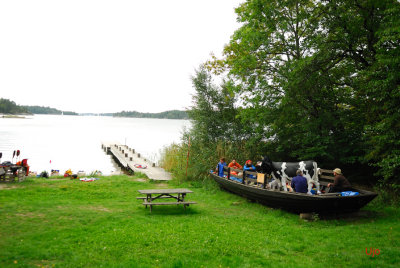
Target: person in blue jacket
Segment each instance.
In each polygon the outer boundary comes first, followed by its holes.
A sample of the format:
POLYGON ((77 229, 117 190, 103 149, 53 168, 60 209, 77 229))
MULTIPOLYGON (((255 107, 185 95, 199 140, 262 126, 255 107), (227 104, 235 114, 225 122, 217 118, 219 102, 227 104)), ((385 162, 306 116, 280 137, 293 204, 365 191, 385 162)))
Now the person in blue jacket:
POLYGON ((251 160, 247 160, 243 168, 243 170, 248 171, 256 172, 256 169, 254 165, 253 165, 251 160))
POLYGON ((224 168, 222 167, 227 166, 226 161, 225 163, 225 159, 226 158, 222 157, 216 168, 218 173, 218 176, 223 177, 224 175, 224 168))
MULTIPOLYGON (((253 165, 251 160, 247 160, 245 163, 244 167, 243 165, 243 170, 246 171, 256 172, 256 167, 253 165)), ((249 178, 254 178, 252 179, 256 178, 252 175, 248 175, 249 178)))

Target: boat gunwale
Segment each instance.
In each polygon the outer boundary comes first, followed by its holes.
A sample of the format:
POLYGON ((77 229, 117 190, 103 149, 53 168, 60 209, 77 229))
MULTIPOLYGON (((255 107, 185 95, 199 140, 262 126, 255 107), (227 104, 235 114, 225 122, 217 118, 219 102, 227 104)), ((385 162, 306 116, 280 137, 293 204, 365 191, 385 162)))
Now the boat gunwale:
POLYGON ((253 189, 260 191, 279 194, 286 195, 302 197, 317 199, 333 199, 352 198, 356 199, 363 196, 377 196, 377 193, 362 189, 360 189, 352 187, 352 189, 360 193, 358 195, 348 196, 342 196, 338 194, 339 195, 328 195, 322 194, 310 195, 306 193, 302 193, 285 191, 275 190, 262 188, 251 185, 244 184, 235 180, 228 179, 227 177, 221 177, 216 174, 210 173, 213 176, 221 180, 222 180, 248 188, 253 189))

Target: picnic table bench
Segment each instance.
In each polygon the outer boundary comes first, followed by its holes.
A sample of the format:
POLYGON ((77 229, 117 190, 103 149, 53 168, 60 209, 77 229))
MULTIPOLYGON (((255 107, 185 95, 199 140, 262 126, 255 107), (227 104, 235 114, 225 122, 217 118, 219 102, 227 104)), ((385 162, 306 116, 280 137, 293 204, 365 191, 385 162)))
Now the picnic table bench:
POLYGON ((188 189, 149 189, 147 190, 138 190, 139 193, 147 196, 145 197, 137 197, 137 199, 144 200, 142 204, 146 206, 144 207, 150 206, 150 212, 152 212, 152 206, 159 205, 183 205, 186 211, 186 206, 189 206, 191 204, 196 204, 196 202, 190 201, 185 201, 186 194, 194 192, 188 189), (152 202, 159 199, 172 199, 176 201, 174 202, 169 201, 165 202, 152 202))

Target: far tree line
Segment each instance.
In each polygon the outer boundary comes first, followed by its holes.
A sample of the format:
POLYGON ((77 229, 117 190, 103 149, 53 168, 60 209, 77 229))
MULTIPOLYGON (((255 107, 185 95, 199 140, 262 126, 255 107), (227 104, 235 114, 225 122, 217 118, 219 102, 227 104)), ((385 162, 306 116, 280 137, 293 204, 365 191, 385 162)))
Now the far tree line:
MULTIPOLYGON (((79 115, 78 113, 69 111, 62 111, 55 108, 39 106, 22 106, 18 105, 13 101, 6 99, 0 98, 0 113, 5 114, 43 114, 62 115, 60 114, 69 115, 79 115)), ((148 118, 171 119, 188 119, 188 115, 186 111, 172 110, 159 113, 142 113, 134 111, 124 111, 117 113, 107 113, 99 114, 105 116, 125 117, 140 118, 148 118)))
POLYGON ((135 111, 123 111, 119 113, 114 113, 113 116, 118 117, 125 117, 144 118, 148 118, 169 119, 188 119, 188 116, 187 112, 178 110, 170 110, 172 111, 167 111, 159 113, 142 113, 135 111))
POLYGON ((78 115, 77 113, 69 111, 62 111, 54 108, 38 106, 28 106, 18 105, 13 101, 6 99, 1 98, 0 101, 0 113, 7 114, 47 114, 62 115, 60 114, 69 115, 78 115))

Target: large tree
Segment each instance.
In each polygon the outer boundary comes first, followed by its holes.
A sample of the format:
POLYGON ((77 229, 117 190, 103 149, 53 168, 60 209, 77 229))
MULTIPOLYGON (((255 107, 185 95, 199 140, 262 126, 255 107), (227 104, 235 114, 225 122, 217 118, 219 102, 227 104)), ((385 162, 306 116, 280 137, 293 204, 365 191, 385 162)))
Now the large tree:
MULTIPOLYGON (((244 121, 252 125, 256 133, 252 138, 268 141, 270 153, 282 159, 314 158, 327 167, 352 165, 353 170, 367 170, 367 165, 377 163, 380 168, 398 166, 398 152, 388 153, 387 148, 392 144, 396 145, 398 129, 395 105, 398 101, 398 37, 399 21, 398 2, 394 0, 324 0, 320 1, 292 0, 249 0, 237 7, 238 20, 243 24, 235 33, 224 50, 224 58, 214 62, 227 71, 230 78, 238 84, 234 88, 244 108, 240 114, 244 121)), ((392 173, 398 169, 392 169, 392 173)))
POLYGON ((392 0, 356 0, 352 1, 337 0, 333 1, 321 1, 325 4, 321 8, 326 15, 322 21, 322 26, 327 29, 320 47, 322 51, 332 51, 342 59, 336 65, 343 71, 342 82, 345 87, 350 89, 351 95, 348 102, 349 107, 354 111, 349 121, 354 129, 361 134, 362 142, 358 148, 363 150, 363 154, 356 154, 361 162, 366 163, 378 168, 376 175, 380 175, 386 185, 391 184, 391 188, 399 186, 399 179, 395 178, 400 169, 400 149, 399 136, 400 130, 398 105, 400 101, 399 87, 400 83, 399 73, 400 67, 400 2, 392 0), (389 183, 398 181, 394 184, 389 183))
POLYGON ((224 63, 230 74, 239 80, 240 86, 237 92, 241 95, 244 106, 249 109, 244 110, 247 114, 242 118, 254 123, 259 131, 265 131, 264 135, 258 138, 268 138, 275 134, 268 131, 273 120, 285 94, 282 84, 288 81, 289 75, 293 68, 292 63, 303 58, 312 53, 312 48, 310 40, 315 30, 311 15, 316 7, 312 1, 305 0, 299 1, 280 1, 276 0, 268 1, 258 0, 254 1, 247 1, 237 8, 238 19, 244 25, 236 31, 231 40, 224 50, 225 59, 224 63))
POLYGON ((400 4, 389 1, 384 1, 386 5, 382 15, 381 26, 376 32, 376 41, 374 44, 373 49, 375 60, 370 66, 360 73, 358 83, 358 96, 363 100, 359 105, 360 110, 364 111, 365 117, 365 138, 368 146, 366 158, 373 163, 379 168, 378 174, 383 177, 383 182, 393 190, 400 191, 400 180, 398 176, 400 172, 400 81, 400 4))
MULTIPOLYGON (((254 0, 243 3, 237 10, 239 20, 244 24, 235 33, 224 51, 225 57, 224 63, 228 70, 230 75, 235 77, 240 85, 238 94, 242 96, 245 108, 242 113, 244 120, 248 119, 256 126, 257 134, 253 136, 261 140, 268 140, 275 153, 287 159, 294 158, 313 158, 317 160, 327 159, 329 160, 338 159, 334 149, 343 147, 350 151, 340 137, 346 129, 351 131, 354 137, 353 129, 340 119, 349 117, 350 110, 345 100, 351 95, 350 90, 344 87, 338 88, 337 85, 345 72, 336 66, 343 58, 339 55, 325 50, 321 52, 319 47, 323 41, 324 33, 322 27, 321 2, 301 0, 293 1, 276 0, 272 1, 254 0)), ((347 157, 347 161, 354 161, 344 153, 340 153, 343 159, 347 157)))

